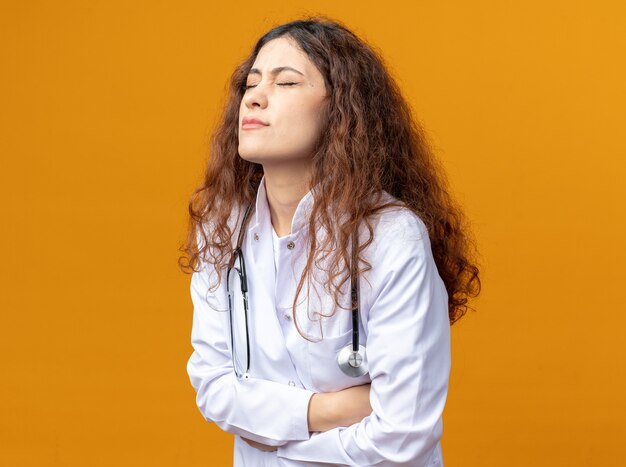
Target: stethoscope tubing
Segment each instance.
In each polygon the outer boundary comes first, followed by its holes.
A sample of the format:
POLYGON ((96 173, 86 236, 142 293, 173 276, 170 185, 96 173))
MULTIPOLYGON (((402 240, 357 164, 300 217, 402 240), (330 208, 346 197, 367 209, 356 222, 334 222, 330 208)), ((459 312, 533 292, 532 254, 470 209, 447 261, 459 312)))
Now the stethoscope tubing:
MULTIPOLYGON (((237 239, 237 244, 230 261, 227 273, 227 287, 231 341, 231 350, 234 371, 238 377, 248 378, 250 366, 250 344, 248 320, 248 287, 245 263, 241 246, 243 241, 247 221, 253 205, 249 204, 244 213, 237 239), (233 268, 239 276, 244 305, 245 332, 246 338, 246 370, 243 374, 237 371, 236 359, 234 349, 233 314, 234 305, 230 288, 230 276, 233 268), (239 259, 239 268, 235 267, 236 260, 239 259)), ((352 245, 351 268, 351 295, 353 307, 352 312, 352 343, 340 351, 337 357, 338 366, 346 375, 354 377, 362 376, 368 372, 365 346, 359 345, 359 296, 358 251, 358 233, 354 234, 352 245)))

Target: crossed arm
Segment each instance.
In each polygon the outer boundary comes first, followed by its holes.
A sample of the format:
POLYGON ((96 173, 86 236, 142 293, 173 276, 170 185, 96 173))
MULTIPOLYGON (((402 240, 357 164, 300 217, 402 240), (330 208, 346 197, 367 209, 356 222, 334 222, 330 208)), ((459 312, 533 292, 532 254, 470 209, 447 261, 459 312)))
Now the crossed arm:
POLYGON ((372 263, 377 264, 384 257, 385 267, 371 270, 370 281, 372 290, 367 323, 367 339, 371 385, 359 386, 332 393, 320 394, 273 381, 251 378, 244 384, 238 383, 232 372, 230 356, 222 327, 215 313, 202 312, 205 286, 199 274, 192 281, 192 294, 196 307, 191 340, 195 350, 187 366, 192 384, 197 392, 197 403, 204 416, 224 430, 239 435, 258 449, 277 450, 277 456, 290 460, 342 465, 426 466, 436 457, 437 446, 442 433, 442 414, 446 398, 450 364, 448 302, 445 287, 437 272, 426 232, 419 221, 394 218, 394 225, 378 240, 372 263))
POLYGON ((231 356, 227 342, 228 332, 223 329, 225 319, 213 306, 219 305, 208 293, 208 277, 204 271, 194 273, 191 282, 191 292, 194 308, 192 335, 193 353, 188 362, 187 369, 193 386, 197 393, 197 405, 206 419, 213 422, 225 431, 238 435, 252 445, 260 449, 271 451, 288 442, 309 439, 312 433, 320 433, 342 426, 349 426, 362 420, 373 412, 370 403, 370 384, 351 387, 336 392, 316 393, 309 390, 258 378, 251 378, 243 383, 233 375, 231 356))
MULTIPOLYGON (((316 393, 311 397, 308 408, 308 426, 310 432, 324 432, 340 426, 347 426, 357 423, 367 416, 371 414, 372 410, 369 397, 371 384, 365 384, 344 389, 336 392, 322 393, 316 393)), ((241 438, 251 446, 263 451, 276 451, 276 447, 265 444, 243 437, 241 438)))

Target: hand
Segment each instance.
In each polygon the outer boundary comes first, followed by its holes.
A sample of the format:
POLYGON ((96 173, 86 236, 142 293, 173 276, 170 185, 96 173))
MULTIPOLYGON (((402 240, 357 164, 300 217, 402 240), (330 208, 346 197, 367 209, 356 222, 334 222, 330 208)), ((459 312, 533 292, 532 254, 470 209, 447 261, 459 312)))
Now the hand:
POLYGON ((271 446, 263 444, 259 442, 254 441, 241 436, 242 441, 243 440, 251 446, 262 451, 268 452, 272 452, 277 451, 277 447, 275 446, 271 446))

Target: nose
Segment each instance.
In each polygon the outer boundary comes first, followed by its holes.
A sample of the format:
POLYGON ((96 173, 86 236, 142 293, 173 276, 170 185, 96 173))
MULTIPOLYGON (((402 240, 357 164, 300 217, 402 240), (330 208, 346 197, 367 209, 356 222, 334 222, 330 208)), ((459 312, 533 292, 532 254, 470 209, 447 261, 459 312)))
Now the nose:
POLYGON ((249 108, 258 107, 263 108, 267 107, 268 100, 266 91, 264 90, 264 86, 259 83, 253 87, 246 90, 245 94, 243 98, 245 105, 249 108))

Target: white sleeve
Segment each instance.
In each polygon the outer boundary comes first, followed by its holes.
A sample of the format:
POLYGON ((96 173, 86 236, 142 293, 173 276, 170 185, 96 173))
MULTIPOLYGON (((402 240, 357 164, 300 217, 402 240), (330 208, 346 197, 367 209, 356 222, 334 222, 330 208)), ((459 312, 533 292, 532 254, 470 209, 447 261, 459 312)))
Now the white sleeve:
POLYGON ((371 380, 370 402, 374 411, 360 422, 349 427, 340 427, 321 433, 314 433, 309 440, 290 442, 278 448, 278 456, 289 460, 325 463, 336 465, 380 466, 426 466, 434 453, 442 434, 442 414, 446 400, 450 367, 450 332, 447 293, 436 267, 425 227, 417 217, 408 217, 407 222, 401 217, 390 235, 385 233, 384 240, 376 243, 371 272, 372 299, 367 326, 368 333, 366 349, 371 380))
POLYGON ((308 403, 314 392, 272 381, 256 378, 241 381, 234 373, 228 343, 231 335, 225 325, 227 312, 217 311, 209 306, 207 299, 210 295, 208 276, 204 267, 200 272, 193 272, 191 280, 191 294, 194 308, 191 341, 194 350, 187 363, 187 370, 191 383, 197 394, 196 401, 198 408, 207 421, 216 423, 222 430, 273 446, 283 444, 290 440, 309 440, 308 421, 308 403))

